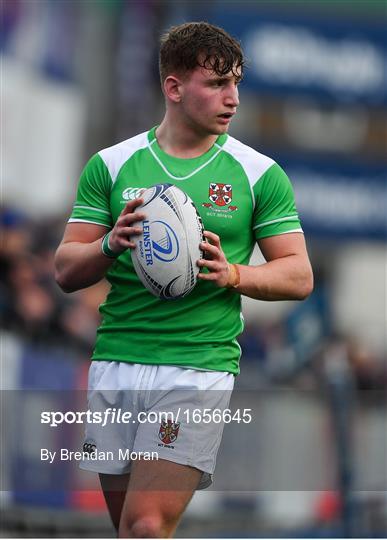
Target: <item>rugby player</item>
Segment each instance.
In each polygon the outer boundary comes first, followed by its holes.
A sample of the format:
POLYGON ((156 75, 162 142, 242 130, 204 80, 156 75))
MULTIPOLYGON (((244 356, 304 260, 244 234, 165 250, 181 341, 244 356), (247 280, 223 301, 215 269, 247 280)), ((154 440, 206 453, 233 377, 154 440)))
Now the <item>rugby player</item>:
MULTIPOLYGON (((89 286, 107 276, 112 288, 100 310, 102 317, 89 374, 90 406, 162 411, 195 406, 192 390, 200 391, 211 408, 227 408, 235 377, 239 372, 240 348, 236 339, 243 329, 241 314, 241 294, 263 301, 302 300, 312 292, 313 283, 312 272, 290 182, 286 174, 275 161, 228 135, 228 130, 239 104, 238 86, 243 78, 244 60, 240 43, 222 29, 205 22, 192 22, 171 28, 161 39, 159 68, 165 103, 165 115, 160 125, 95 154, 87 164, 81 176, 74 207, 56 256, 56 279, 63 290, 70 292, 89 286), (153 297, 143 286, 134 271, 131 255, 139 229, 132 225, 146 216, 136 208, 142 203, 141 190, 164 181, 176 184, 192 198, 200 212, 205 227, 204 258, 197 262, 200 267, 199 282, 190 295, 173 303, 153 297), (267 262, 258 266, 248 265, 256 241, 267 262), (144 397, 142 390, 162 392, 157 400, 144 397), (105 400, 103 392, 110 390, 116 401, 105 400), (135 400, 130 390, 138 390, 135 400)), ((108 451, 123 447, 140 452, 159 451, 159 460, 85 462, 84 468, 98 472, 111 517, 120 537, 171 537, 195 490, 210 485, 223 427, 221 423, 188 422, 183 418, 174 423, 113 425, 98 431, 98 426, 87 426, 85 448, 108 451)))

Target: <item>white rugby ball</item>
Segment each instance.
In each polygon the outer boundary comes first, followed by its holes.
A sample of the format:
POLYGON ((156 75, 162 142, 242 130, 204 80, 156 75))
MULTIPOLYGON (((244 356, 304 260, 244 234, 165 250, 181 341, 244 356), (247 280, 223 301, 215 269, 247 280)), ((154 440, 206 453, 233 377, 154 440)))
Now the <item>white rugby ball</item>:
POLYGON ((139 278, 147 289, 154 295, 162 299, 169 300, 182 298, 191 292, 197 281, 197 275, 200 270, 196 263, 203 255, 199 245, 203 240, 203 225, 199 214, 193 202, 187 194, 172 184, 165 183, 156 185, 144 191, 141 196, 145 202, 135 210, 142 212, 147 216, 143 222, 137 222, 134 226, 142 228, 142 233, 133 237, 137 247, 131 253, 133 264, 139 278))

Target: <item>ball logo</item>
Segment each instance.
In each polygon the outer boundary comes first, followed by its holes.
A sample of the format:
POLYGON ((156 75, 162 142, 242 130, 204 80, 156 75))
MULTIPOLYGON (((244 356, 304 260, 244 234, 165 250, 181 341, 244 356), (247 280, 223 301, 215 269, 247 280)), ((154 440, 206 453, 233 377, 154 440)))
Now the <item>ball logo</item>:
POLYGON ((161 233, 161 237, 157 241, 152 239, 152 243, 153 253, 156 258, 164 262, 170 262, 174 261, 177 257, 179 253, 179 244, 178 239, 175 233, 171 227, 166 223, 162 221, 152 221, 152 225, 157 224, 162 225, 157 227, 159 233, 161 233))
POLYGON ((148 220, 143 220, 143 240, 139 242, 140 254, 145 261, 147 266, 153 265, 153 257, 163 262, 170 262, 175 261, 179 253, 179 242, 176 234, 170 226, 163 221, 159 220, 152 221, 150 224, 148 220))

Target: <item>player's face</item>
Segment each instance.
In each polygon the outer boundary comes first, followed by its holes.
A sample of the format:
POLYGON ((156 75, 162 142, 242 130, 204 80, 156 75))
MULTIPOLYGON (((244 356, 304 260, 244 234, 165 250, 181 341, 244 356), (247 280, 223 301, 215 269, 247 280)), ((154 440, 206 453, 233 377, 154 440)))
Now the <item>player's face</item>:
POLYGON ((228 131, 229 126, 239 104, 238 84, 240 79, 231 72, 223 76, 218 75, 212 71, 201 67, 198 67, 187 75, 182 86, 182 91, 181 112, 187 124, 197 132, 204 135, 213 134, 219 135, 228 131))

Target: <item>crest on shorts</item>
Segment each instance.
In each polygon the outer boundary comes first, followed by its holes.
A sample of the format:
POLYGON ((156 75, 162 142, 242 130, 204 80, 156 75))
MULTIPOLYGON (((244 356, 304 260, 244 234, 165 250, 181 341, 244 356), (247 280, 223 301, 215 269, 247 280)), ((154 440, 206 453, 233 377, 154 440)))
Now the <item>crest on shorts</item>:
POLYGON ((180 425, 180 422, 174 422, 170 419, 161 422, 159 431, 158 435, 160 440, 165 444, 170 444, 175 442, 178 436, 179 429, 180 425))
POLYGON ((209 183, 209 197, 210 201, 218 206, 222 207, 230 204, 232 200, 232 184, 215 183, 209 183))

